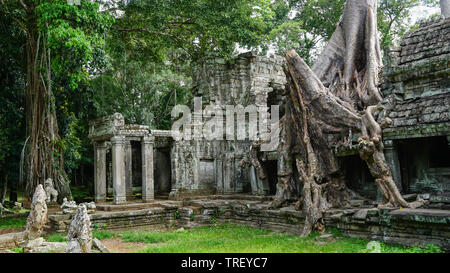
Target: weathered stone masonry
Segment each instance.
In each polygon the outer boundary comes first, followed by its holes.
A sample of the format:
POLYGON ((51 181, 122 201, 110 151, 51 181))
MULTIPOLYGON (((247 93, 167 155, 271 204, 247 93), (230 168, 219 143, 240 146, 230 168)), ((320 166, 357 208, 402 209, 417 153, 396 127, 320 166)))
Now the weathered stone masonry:
MULTIPOLYGON (((90 216, 92 227, 104 229, 129 228, 146 225, 165 228, 170 227, 192 227, 216 224, 227 223, 288 232, 292 234, 301 234, 305 217, 303 211, 296 211, 293 206, 275 210, 268 209, 268 198, 252 198, 235 196, 213 196, 202 199, 187 199, 183 201, 159 201, 150 207, 131 210, 129 206, 121 208, 111 207, 114 211, 97 212, 90 216)), ((425 246, 431 243, 450 250, 450 212, 446 210, 414 210, 406 209, 400 210, 378 209, 369 204, 361 202, 355 203, 352 207, 330 210, 324 214, 327 227, 335 227, 351 237, 355 237, 413 246, 418 245, 425 246)), ((49 215, 50 227, 53 231, 65 232, 70 221, 70 215, 49 215)))
POLYGON ((399 48, 392 48, 390 56, 385 69, 385 82, 383 86, 383 92, 386 98, 384 102, 386 110, 385 115, 392 119, 392 126, 383 130, 383 137, 386 150, 385 154, 394 175, 397 184, 403 194, 428 192, 442 197, 449 196, 450 190, 450 62, 450 20, 443 19, 422 23, 418 29, 406 34, 399 48))
MULTIPOLYGON (((248 140, 222 140, 209 141, 203 140, 181 141, 175 143, 172 152, 172 186, 171 196, 175 198, 185 195, 204 195, 218 193, 251 193, 259 195, 270 195, 269 181, 261 181, 255 174, 254 167, 240 167, 239 163, 247 153, 252 141, 248 140)), ((250 53, 240 55, 230 63, 218 58, 206 59, 202 66, 195 72, 194 80, 195 84, 194 95, 203 99, 203 105, 219 105, 225 114, 225 105, 241 105, 245 107, 251 105, 268 110, 271 105, 282 103, 282 96, 286 80, 282 67, 284 59, 278 56, 266 57, 257 56, 250 53)), ((202 125, 205 121, 194 120, 193 127, 202 125)), ((226 133, 224 129, 224 139, 226 133)), ((276 183, 276 179, 272 183, 276 183)))
MULTIPOLYGON (((447 249, 450 245, 450 89, 450 20, 439 20, 421 24, 419 29, 407 34, 398 48, 393 48, 385 65, 382 89, 384 95, 383 106, 384 110, 378 117, 380 121, 389 116, 393 125, 383 129, 383 136, 386 158, 391 168, 396 184, 408 200, 414 200, 418 193, 431 201, 426 209, 411 210, 407 209, 388 210, 376 208, 377 189, 364 162, 359 158, 355 149, 342 151, 335 147, 329 147, 341 157, 341 166, 345 171, 347 185, 365 198, 351 201, 351 207, 329 210, 324 214, 327 227, 334 227, 351 236, 409 245, 434 243, 447 249)), ((249 151, 251 140, 197 140, 172 142, 170 131, 149 130, 147 126, 125 125, 120 114, 93 121, 90 134, 95 146, 95 180, 96 200, 104 201, 108 193, 107 182, 109 176, 114 189, 114 203, 121 203, 135 191, 135 178, 142 176, 140 184, 144 201, 152 200, 156 194, 169 194, 170 198, 178 201, 156 201, 145 208, 135 204, 120 205, 115 207, 104 205, 102 211, 91 216, 92 225, 107 228, 131 227, 141 225, 183 226, 188 227, 224 222, 286 231, 297 234, 302 230, 305 215, 291 207, 275 210, 268 210, 268 202, 274 185, 277 181, 277 161, 279 156, 276 150, 259 153, 259 157, 269 177, 265 181, 260 180, 254 168, 238 164, 249 151), (130 167, 131 162, 142 162, 142 168, 130 167), (141 161, 136 161, 135 151, 141 152, 141 161), (111 169, 106 163, 112 152, 111 169)), ((259 107, 278 105, 283 109, 285 77, 282 68, 285 59, 276 56, 271 58, 261 57, 249 53, 241 55, 229 62, 219 59, 207 59, 194 75, 194 96, 203 97, 203 105, 255 105, 259 107)), ((64 230, 70 217, 66 215, 54 215, 49 217, 53 230, 64 230)), ((195 118, 192 127, 203 125, 203 121, 195 118)), ((356 142, 358 134, 351 137, 356 142)))
MULTIPOLYGON (((399 47, 391 48, 389 55, 385 60, 382 89, 384 97, 382 104, 384 109, 377 119, 381 123, 386 116, 393 121, 391 125, 383 129, 384 153, 393 174, 394 181, 402 194, 410 194, 431 193, 431 199, 438 199, 442 201, 438 208, 450 208, 450 134, 450 20, 441 19, 422 23, 419 28, 405 35, 399 47)), ((356 149, 349 151, 339 151, 338 155, 342 156, 342 169, 346 172, 347 183, 352 189, 370 199, 375 199, 380 196, 377 192, 377 188, 364 163, 359 159, 356 149)), ((360 135, 353 135, 354 143, 360 135)))
POLYGON ((107 173, 107 160, 106 153, 109 145, 112 155, 112 169, 111 173, 113 184, 113 191, 114 203, 118 204, 126 202, 128 196, 132 194, 132 174, 131 146, 130 141, 137 141, 141 143, 142 147, 142 199, 144 202, 154 200, 153 154, 154 137, 149 130, 147 126, 135 125, 125 125, 124 119, 121 114, 116 113, 114 115, 101 118, 91 122, 89 136, 94 144, 94 158, 95 198, 96 202, 101 202, 106 201, 107 193, 107 185, 106 181, 107 173))

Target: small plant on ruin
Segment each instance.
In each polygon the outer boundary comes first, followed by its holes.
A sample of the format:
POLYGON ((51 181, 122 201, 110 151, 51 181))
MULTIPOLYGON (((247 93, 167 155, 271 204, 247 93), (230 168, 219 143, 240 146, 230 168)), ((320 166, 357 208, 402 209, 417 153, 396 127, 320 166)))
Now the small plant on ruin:
POLYGON ((180 218, 180 212, 177 210, 173 213, 173 217, 175 221, 176 220, 180 218))

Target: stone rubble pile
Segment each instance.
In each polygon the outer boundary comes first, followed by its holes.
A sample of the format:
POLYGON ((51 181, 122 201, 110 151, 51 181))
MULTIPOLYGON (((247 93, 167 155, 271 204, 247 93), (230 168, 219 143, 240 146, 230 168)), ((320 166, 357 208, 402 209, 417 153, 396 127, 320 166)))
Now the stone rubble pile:
POLYGON ((47 196, 46 202, 48 203, 53 202, 57 202, 58 193, 54 187, 53 184, 53 180, 50 178, 49 178, 44 182, 45 192, 47 196))
POLYGON ((0 236, 0 248, 12 248, 18 246, 22 248, 24 253, 90 253, 93 247, 99 251, 106 253, 111 252, 97 239, 93 239, 92 233, 90 227, 91 222, 88 213, 93 213, 96 207, 94 202, 81 204, 77 206, 74 201, 69 201, 65 198, 62 206, 63 212, 69 214, 76 213, 72 218, 68 233, 68 243, 62 242, 47 242, 41 237, 45 225, 47 221, 47 215, 48 213, 47 202, 55 202, 58 195, 51 192, 49 186, 51 181, 47 180, 45 190, 42 185, 38 185, 33 196, 30 212, 27 219, 27 223, 25 231, 21 232, 6 234, 0 236), (50 200, 46 192, 50 192, 51 198, 50 200))
MULTIPOLYGON (((72 215, 77 213, 78 206, 77 205, 75 201, 68 201, 67 198, 64 198, 61 207, 63 214, 70 214, 72 215)), ((86 206, 88 215, 89 214, 91 214, 95 212, 96 208, 95 202, 90 202, 88 203, 81 203, 84 204, 86 206)))

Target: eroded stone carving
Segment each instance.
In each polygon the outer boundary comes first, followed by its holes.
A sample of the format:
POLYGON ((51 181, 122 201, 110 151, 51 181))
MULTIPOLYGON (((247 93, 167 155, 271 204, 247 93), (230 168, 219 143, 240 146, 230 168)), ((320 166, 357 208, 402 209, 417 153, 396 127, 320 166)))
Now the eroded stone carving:
POLYGON ((27 219, 27 224, 25 232, 24 240, 33 240, 38 238, 41 236, 43 228, 47 220, 47 205, 46 203, 47 197, 43 187, 40 183, 36 189, 32 199, 31 211, 27 219))
POLYGON ((76 213, 77 207, 76 202, 74 201, 68 201, 67 198, 64 198, 63 201, 63 205, 62 203, 61 208, 64 214, 72 214, 76 213))
POLYGON ((47 203, 52 202, 57 202, 58 193, 55 189, 53 185, 53 182, 51 178, 49 178, 45 181, 44 185, 45 189, 46 196, 47 194, 47 199, 46 201, 47 203))
POLYGON ((47 203, 46 205, 47 198, 46 194, 42 185, 40 183, 36 189, 34 194, 32 200, 31 210, 27 219, 27 224, 26 229, 23 236, 23 240, 20 245, 23 249, 25 253, 30 252, 31 250, 40 246, 43 244, 44 240, 41 236, 44 226, 47 220, 47 203))
POLYGON ((70 226, 69 225, 68 238, 67 253, 90 253, 92 246, 92 233, 90 227, 90 219, 88 214, 86 204, 80 204, 77 209, 77 212, 72 219, 70 226))
MULTIPOLYGON (((75 201, 68 201, 67 198, 64 198, 63 201, 63 205, 62 203, 61 208, 63 212, 63 214, 75 214, 77 211, 78 206, 75 201)), ((85 203, 81 203, 84 204, 85 204, 87 209, 88 214, 91 214, 95 212, 96 208, 95 202, 91 201, 93 202, 85 203)))

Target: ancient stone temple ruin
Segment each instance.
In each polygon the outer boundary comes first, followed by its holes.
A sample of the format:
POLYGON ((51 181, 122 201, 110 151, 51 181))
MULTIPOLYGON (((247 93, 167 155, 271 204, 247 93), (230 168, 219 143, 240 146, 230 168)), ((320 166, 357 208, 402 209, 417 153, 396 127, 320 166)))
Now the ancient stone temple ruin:
MULTIPOLYGON (((203 139, 173 142, 171 131, 151 130, 146 126, 136 125, 125 125, 122 114, 116 113, 115 115, 101 118, 92 122, 89 136, 94 143, 95 157, 95 189, 97 201, 105 201, 108 189, 112 185, 115 204, 123 202, 132 195, 133 187, 142 185, 142 200, 147 201, 153 200, 155 194, 164 195, 169 193, 174 199, 182 196, 241 193, 260 195, 275 195, 276 175, 276 147, 263 158, 267 160, 267 166, 271 175, 270 179, 261 182, 252 166, 240 166, 240 162, 248 151, 252 142, 251 140, 218 140, 208 141, 203 139), (136 168, 142 165, 142 169, 136 168)), ((282 68, 283 58, 278 56, 266 57, 255 56, 251 53, 245 53, 235 59, 233 65, 221 59, 207 59, 196 74, 196 88, 193 95, 203 98, 203 105, 235 105, 263 107, 269 111, 271 105, 281 104, 285 81, 285 77, 282 68)), ((192 127, 201 126, 204 121, 195 118, 192 127)))
MULTIPOLYGON (((450 190, 450 82, 449 78, 450 46, 450 20, 437 20, 421 23, 420 28, 405 35, 399 47, 391 48, 389 58, 385 61, 383 91, 384 97, 383 104, 386 110, 386 114, 392 121, 392 125, 383 130, 384 152, 391 169, 395 181, 402 194, 431 193, 431 197, 436 203, 449 204, 450 190)), ((377 188, 367 168, 355 151, 342 151, 342 168, 346 170, 346 178, 349 186, 362 195, 373 199, 377 199, 377 188)))
MULTIPOLYGON (((277 147, 259 151, 257 157, 268 177, 261 180, 252 164, 244 164, 253 140, 212 140, 198 139, 174 141, 172 131, 153 130, 146 126, 125 124, 121 113, 92 121, 89 135, 94 144, 95 158, 95 198, 99 205, 96 213, 91 215, 91 223, 110 228, 152 224, 173 223, 188 227, 207 224, 214 220, 299 233, 305 218, 304 212, 295 210, 293 205, 276 210, 270 208, 268 203, 276 193, 276 184, 280 174, 278 167, 281 158, 277 147), (107 204, 106 200, 113 200, 114 205, 107 204), (136 201, 137 196, 145 202, 136 201)), ((360 159, 355 146, 351 148, 329 147, 339 158, 339 164, 347 185, 355 194, 348 207, 331 209, 324 214, 325 226, 338 228, 347 235, 410 245, 433 243, 450 249, 450 98, 450 19, 421 23, 419 28, 407 34, 398 48, 392 48, 384 63, 382 90, 384 97, 382 114, 378 118, 380 122, 387 117, 392 121, 383 128, 384 153, 392 171, 395 182, 406 200, 414 200, 418 194, 429 203, 422 209, 398 209, 376 208, 380 193, 365 163, 360 159)), ((272 104, 280 106, 280 117, 284 115, 286 77, 283 72, 284 58, 278 56, 262 57, 247 52, 230 61, 214 58, 207 59, 194 73, 194 97, 202 97, 202 105, 235 105, 265 107, 270 114, 272 104)), ((67 229, 68 215, 53 215, 48 217, 55 231, 67 229)), ((191 127, 201 126, 205 122, 194 112, 191 127)), ((355 144, 359 136, 355 134, 351 138, 355 144)))
POLYGON ((426 192, 449 199, 450 187, 450 73, 449 67, 450 59, 450 20, 439 20, 422 23, 419 29, 406 34, 399 48, 392 49, 391 59, 386 74, 386 83, 383 91, 386 98, 386 106, 389 112, 389 116, 393 121, 392 127, 385 129, 383 133, 387 150, 385 154, 389 159, 399 187, 404 194, 426 192))
MULTIPOLYGON (((258 156, 268 176, 264 182, 259 178, 254 167, 240 164, 252 144, 252 140, 186 140, 173 142, 171 131, 151 130, 146 126, 125 124, 120 113, 92 122, 90 133, 95 149, 95 188, 97 201, 104 201, 109 188, 113 190, 115 203, 123 202, 132 195, 134 189, 141 187, 143 201, 151 201, 156 194, 173 197, 242 193, 256 195, 274 195, 276 190, 278 153, 276 147, 269 151, 260 152, 258 156)), ((403 194, 431 193, 434 199, 446 199, 450 190, 450 159, 449 155, 450 131, 450 86, 448 66, 450 56, 449 39, 450 23, 448 19, 423 23, 419 29, 406 34, 399 48, 392 48, 385 65, 382 90, 385 98, 383 104, 393 125, 383 130, 385 153, 398 187, 403 194)), ((278 105, 283 113, 284 86, 286 82, 282 67, 284 59, 278 56, 266 57, 255 56, 251 52, 240 55, 230 63, 218 58, 207 59, 195 73, 195 83, 194 96, 202 98, 203 105, 235 105, 265 107, 270 112, 270 105, 278 105)), ((341 166, 345 173, 348 187, 365 197, 375 200, 379 197, 377 188, 365 164, 359 157, 356 150, 336 150, 341 157, 341 166)), ((205 121, 194 117, 192 127, 203 125, 205 121)))
MULTIPOLYGON (((235 134, 232 141, 225 137, 228 132, 223 131, 225 140, 218 140, 208 141, 203 139, 187 141, 177 141, 174 145, 172 152, 173 160, 173 188, 171 192, 173 196, 182 195, 187 193, 194 194, 215 194, 248 193, 260 195, 274 194, 276 179, 269 182, 259 180, 253 167, 244 166, 240 163, 248 152, 252 142, 248 137, 244 140, 238 140, 235 134)), ((286 81, 282 66, 284 59, 278 56, 266 57, 256 56, 250 53, 240 55, 230 63, 226 63, 221 59, 207 59, 195 74, 194 81, 196 85, 193 96, 202 98, 203 105, 217 105, 225 112, 225 106, 230 105, 234 106, 239 105, 246 107, 252 105, 270 112, 271 106, 281 104, 284 87, 286 81)), ((203 125, 205 121, 195 120, 195 115, 193 127, 203 125)), ((271 172, 276 175, 276 169, 271 172)))
POLYGON ((142 162, 142 200, 147 201, 154 199, 153 178, 153 146, 154 138, 150 135, 147 127, 141 126, 125 125, 123 116, 119 114, 102 118, 91 123, 90 132, 89 136, 94 143, 95 189, 95 201, 105 201, 107 194, 107 172, 112 181, 114 196, 114 203, 118 204, 126 201, 126 195, 131 193, 132 183, 131 141, 137 141, 141 144, 142 162), (111 166, 109 174, 107 171, 107 146, 110 146, 111 156, 111 166))

